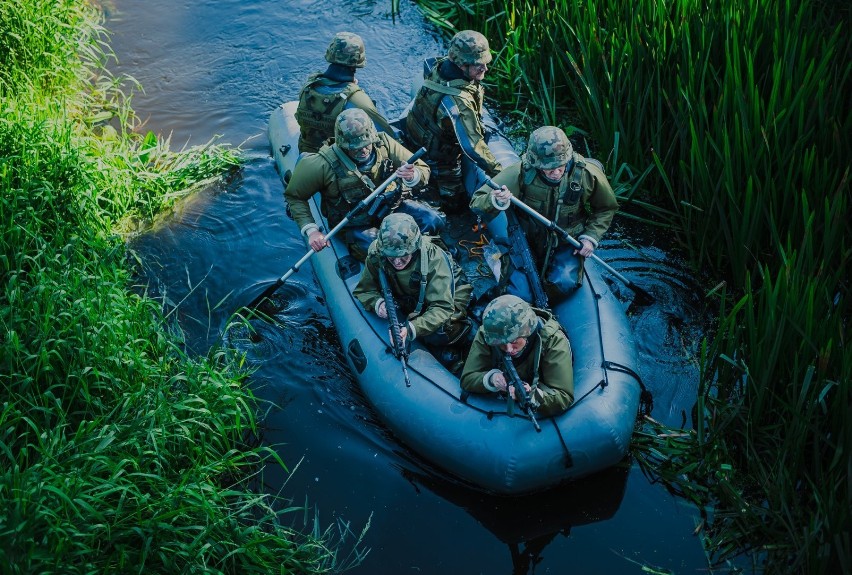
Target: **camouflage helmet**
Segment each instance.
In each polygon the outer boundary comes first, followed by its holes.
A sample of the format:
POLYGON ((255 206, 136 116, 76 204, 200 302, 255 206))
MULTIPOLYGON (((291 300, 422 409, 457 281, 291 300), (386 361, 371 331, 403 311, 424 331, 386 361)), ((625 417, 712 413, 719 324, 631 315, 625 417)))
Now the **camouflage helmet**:
POLYGON ((530 136, 527 148, 523 158, 524 162, 534 168, 548 170, 567 165, 572 158, 573 148, 565 133, 560 128, 553 126, 543 126, 534 131, 530 136))
POLYGON ((482 327, 485 340, 488 345, 495 346, 508 344, 522 337, 527 338, 535 332, 539 324, 539 319, 530 305, 519 297, 512 295, 502 295, 491 301, 485 308, 482 318, 482 327))
POLYGON ((372 120, 365 111, 359 108, 350 108, 342 111, 336 118, 334 130, 335 142, 341 149, 348 150, 356 150, 377 142, 378 136, 376 129, 372 120))
POLYGON ((333 38, 326 51, 325 59, 331 63, 358 68, 362 68, 366 65, 365 46, 363 40, 359 35, 348 32, 338 32, 333 38))
POLYGON ((488 41, 485 36, 478 32, 470 30, 465 30, 457 33, 450 41, 448 52, 448 57, 450 61, 460 67, 464 65, 477 64, 489 64, 492 60, 492 56, 490 52, 488 41))
POLYGON ((421 246, 421 233, 415 221, 410 215, 403 213, 392 213, 385 217, 380 226, 377 239, 377 248, 384 257, 403 257, 417 251, 421 246))

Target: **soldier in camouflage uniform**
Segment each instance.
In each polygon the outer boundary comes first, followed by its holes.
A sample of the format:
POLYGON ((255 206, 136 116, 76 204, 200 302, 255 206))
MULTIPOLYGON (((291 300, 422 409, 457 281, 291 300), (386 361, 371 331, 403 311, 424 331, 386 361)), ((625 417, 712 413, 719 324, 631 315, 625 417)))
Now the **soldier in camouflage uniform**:
POLYGON ((442 206, 449 212, 466 210, 469 199, 463 188, 461 176, 461 160, 463 152, 491 176, 499 173, 501 166, 487 146, 482 119, 484 89, 481 84, 492 58, 487 39, 478 32, 466 30, 458 33, 451 39, 447 57, 438 60, 426 75, 406 120, 406 133, 413 147, 426 147, 428 161, 432 169, 433 182, 437 187, 442 206))
POLYGON ((401 331, 404 340, 420 339, 448 367, 461 358, 461 350, 466 348, 472 336, 467 310, 472 294, 472 288, 461 269, 446 252, 433 242, 432 238, 422 235, 413 218, 407 214, 395 213, 387 216, 381 224, 377 239, 371 244, 365 266, 353 294, 368 311, 374 311, 379 317, 387 318, 387 309, 378 274, 385 274, 399 310, 400 321, 405 322, 401 331))
POLYGON ((330 138, 334 132, 334 120, 344 109, 359 108, 365 111, 373 121, 378 129, 395 137, 395 132, 388 122, 377 110, 372 100, 359 86, 354 76, 357 68, 362 68, 366 65, 365 47, 361 36, 348 32, 340 32, 335 35, 327 49, 325 58, 329 65, 325 72, 311 74, 300 93, 299 102, 295 116, 300 127, 299 152, 317 152, 326 139, 330 138))
POLYGON ((354 108, 342 111, 335 123, 334 136, 316 154, 309 153, 300 158, 285 189, 285 196, 290 212, 312 249, 318 252, 329 244, 311 213, 308 201, 318 190, 321 195, 321 210, 332 229, 363 199, 395 172, 398 177, 379 197, 387 195, 383 202, 375 198, 370 206, 349 220, 343 232, 344 241, 349 244, 352 255, 363 261, 370 244, 376 236, 376 229, 384 215, 392 211, 400 211, 412 215, 424 233, 438 234, 445 225, 443 217, 438 211, 424 203, 409 198, 411 188, 428 181, 430 171, 428 165, 419 160, 413 165, 405 163, 413 154, 385 133, 377 133, 368 115, 361 109, 354 108))
MULTIPOLYGON (((558 298, 573 291, 581 283, 583 258, 590 256, 609 227, 618 208, 616 198, 599 162, 585 158, 574 151, 570 142, 562 130, 553 126, 544 126, 534 131, 530 136, 527 149, 520 162, 506 168, 493 181, 502 187, 496 191, 486 185, 475 192, 470 204, 472 211, 489 220, 511 205, 510 198, 514 196, 582 242, 580 250, 560 240, 558 236, 518 209, 516 213, 537 261, 544 286, 552 297, 558 298)), ((524 285, 526 280, 517 273, 511 285, 524 285)), ((525 298, 522 288, 517 295, 525 298)))
POLYGON ((507 376, 498 368, 500 355, 505 352, 511 355, 513 363, 533 405, 537 404, 536 415, 543 417, 556 415, 565 411, 574 402, 573 367, 573 357, 570 343, 561 326, 549 312, 534 308, 514 295, 503 295, 494 299, 484 310, 482 324, 475 337, 460 379, 461 388, 472 393, 507 392, 514 399, 514 389, 507 384, 507 376))

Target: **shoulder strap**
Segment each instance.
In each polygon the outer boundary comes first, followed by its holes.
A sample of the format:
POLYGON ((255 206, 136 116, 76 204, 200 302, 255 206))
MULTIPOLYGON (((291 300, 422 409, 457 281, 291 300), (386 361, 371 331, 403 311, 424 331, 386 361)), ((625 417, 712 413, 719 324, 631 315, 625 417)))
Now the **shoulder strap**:
POLYGON ((424 243, 424 247, 421 249, 420 258, 420 278, 418 300, 415 308, 412 313, 412 316, 416 316, 421 313, 425 299, 425 295, 427 283, 427 262, 426 251, 425 247, 429 245, 424 243))
POLYGON ((561 203, 572 205, 578 202, 582 194, 582 177, 587 165, 574 153, 573 158, 574 163, 570 176, 570 180, 568 181, 561 199, 561 203))
POLYGON ((540 380, 539 373, 540 363, 543 344, 543 340, 539 329, 535 343, 536 348, 532 350, 533 356, 533 380, 531 383, 530 381, 531 389, 530 397, 535 398, 535 394, 540 380))
POLYGON ((450 95, 457 96, 462 94, 462 90, 458 88, 451 86, 438 83, 433 81, 429 79, 424 79, 423 84, 426 87, 434 91, 445 94, 450 95))
POLYGON ((346 169, 355 174, 370 191, 374 190, 375 186, 369 178, 358 170, 353 160, 341 150, 336 143, 330 146, 338 159, 346 169))

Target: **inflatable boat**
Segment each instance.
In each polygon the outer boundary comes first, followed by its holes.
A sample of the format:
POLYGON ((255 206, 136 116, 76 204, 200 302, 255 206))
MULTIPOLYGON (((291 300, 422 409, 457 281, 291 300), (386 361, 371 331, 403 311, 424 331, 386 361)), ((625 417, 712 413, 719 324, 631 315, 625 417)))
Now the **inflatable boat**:
MULTIPOLYGON (((349 365, 365 397, 395 438, 429 463, 465 483, 494 494, 515 495, 529 493, 592 474, 620 462, 627 452, 638 410, 641 384, 636 374, 637 360, 634 339, 622 306, 593 262, 586 263, 583 286, 551 309, 568 333, 574 355, 575 404, 563 415, 539 420, 541 430, 537 432, 531 420, 517 409, 511 409, 506 399, 495 394, 463 394, 457 378, 415 339, 407 362, 411 385, 407 387, 399 358, 393 356, 387 321, 364 309, 352 294, 363 268, 336 234, 329 247, 313 255, 310 260, 349 365)), ((276 167, 285 185, 297 161, 299 128, 294 116, 297 102, 291 100, 272 112, 267 130, 276 167)), ((496 234, 507 227, 503 213, 488 224, 485 235, 466 222, 447 225, 446 245, 485 245, 486 234, 496 234)), ((491 130, 488 145, 505 167, 519 160, 510 142, 495 129, 491 130)), ((488 274, 479 251, 460 249, 457 257, 470 278, 481 270, 488 274)), ((465 185, 471 192, 485 183, 477 169, 467 162, 464 167, 465 185)), ((316 193, 310 203, 315 221, 325 223, 319 211, 320 196, 316 193)))

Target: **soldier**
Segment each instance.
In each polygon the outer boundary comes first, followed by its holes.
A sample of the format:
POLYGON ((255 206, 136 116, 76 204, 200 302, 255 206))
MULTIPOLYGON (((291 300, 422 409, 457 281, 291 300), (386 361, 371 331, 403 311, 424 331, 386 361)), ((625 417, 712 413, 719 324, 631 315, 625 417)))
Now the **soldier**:
POLYGON ((432 169, 433 183, 437 185, 441 204, 447 212, 457 212, 467 209, 469 199, 463 188, 461 176, 461 159, 463 152, 491 176, 499 173, 501 166, 487 146, 482 121, 484 90, 481 84, 492 58, 487 39, 480 33, 470 30, 458 32, 451 40, 447 57, 438 60, 426 76, 406 120, 406 133, 413 146, 426 148, 428 160, 432 169))
MULTIPOLYGON (((573 291, 582 281, 583 258, 590 256, 609 227, 618 208, 617 200, 599 162, 585 158, 573 151, 572 145, 563 131, 555 126, 543 126, 530 135, 527 149, 520 162, 506 168, 493 181, 502 187, 496 191, 485 185, 474 193, 470 206, 473 211, 489 220, 510 206, 513 195, 556 224, 581 242, 583 248, 577 249, 561 241, 558 236, 519 210, 516 213, 535 256, 543 285, 553 297, 561 297, 573 291)), ((525 280, 517 277, 511 281, 512 285, 523 285, 525 280)), ((517 295, 525 296, 522 289, 517 295)))
POLYGON ((334 138, 325 143, 316 154, 307 153, 297 163, 285 191, 290 213, 313 250, 320 251, 329 244, 312 215, 307 200, 318 190, 322 197, 321 209, 330 227, 336 226, 358 203, 395 172, 400 179, 391 183, 380 196, 388 195, 382 200, 375 200, 370 207, 353 217, 342 232, 353 256, 363 261, 368 247, 376 235, 376 228, 384 215, 392 211, 400 211, 411 214, 425 233, 438 234, 445 225, 442 214, 426 204, 409 199, 410 188, 428 180, 430 171, 426 164, 419 160, 413 165, 405 163, 412 153, 385 133, 378 133, 366 112, 357 108, 342 111, 334 125, 334 138))
POLYGON ((472 393, 508 392, 511 397, 515 397, 514 389, 507 384, 507 376, 498 367, 500 354, 504 352, 509 354, 533 406, 537 404, 536 411, 537 416, 546 417, 564 412, 574 401, 573 372, 573 357, 569 341, 559 324, 549 312, 534 308, 514 295, 503 295, 494 299, 484 310, 482 324, 475 337, 460 379, 461 388, 472 393))
POLYGON ((329 65, 325 72, 312 74, 300 92, 299 103, 295 115, 301 131, 298 144, 300 152, 317 152, 325 140, 334 134, 334 119, 345 109, 360 108, 368 114, 378 129, 395 137, 395 132, 388 122, 377 110, 372 100, 359 86, 354 76, 357 68, 362 68, 366 65, 365 47, 361 36, 348 32, 340 32, 335 35, 327 49, 325 58, 329 65))
POLYGON ((395 213, 389 215, 382 221, 377 238, 370 246, 364 269, 353 294, 368 311, 372 311, 382 318, 387 318, 387 304, 382 293, 378 274, 385 274, 401 315, 403 340, 419 339, 447 366, 459 370, 461 366, 462 352, 469 344, 472 333, 466 310, 472 296, 472 288, 461 269, 444 250, 434 243, 432 238, 422 235, 413 218, 407 214, 395 213))

